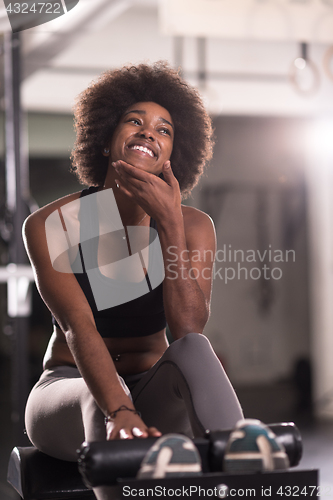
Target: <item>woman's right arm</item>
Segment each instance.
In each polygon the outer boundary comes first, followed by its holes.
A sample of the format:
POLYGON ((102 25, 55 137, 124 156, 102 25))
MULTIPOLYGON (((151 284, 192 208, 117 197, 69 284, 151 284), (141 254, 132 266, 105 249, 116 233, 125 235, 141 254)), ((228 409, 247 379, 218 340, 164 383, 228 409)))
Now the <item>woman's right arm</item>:
MULTIPOLYGON (((134 410, 133 403, 124 391, 120 381, 111 356, 102 338, 97 330, 92 312, 88 302, 73 273, 64 273, 56 271, 52 266, 46 238, 45 221, 50 212, 42 209, 28 217, 23 226, 23 235, 26 247, 35 275, 36 284, 42 298, 56 319, 65 335, 68 346, 79 370, 95 400, 106 417, 123 405, 134 410)), ((153 428, 148 429, 139 416, 129 411, 120 411, 114 421, 107 424, 108 439, 123 437, 127 434, 129 438, 133 437, 132 430, 136 426, 143 433, 142 437, 161 434, 153 428)))

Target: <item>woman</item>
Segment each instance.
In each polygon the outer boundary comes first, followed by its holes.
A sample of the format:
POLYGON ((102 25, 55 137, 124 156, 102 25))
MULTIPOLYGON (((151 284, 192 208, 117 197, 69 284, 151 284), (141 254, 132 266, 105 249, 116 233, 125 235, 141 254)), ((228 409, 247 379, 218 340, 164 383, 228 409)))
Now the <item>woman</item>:
POLYGON ((73 154, 74 168, 80 180, 91 188, 57 200, 29 216, 24 225, 26 247, 35 272, 39 292, 53 315, 55 327, 44 360, 44 372, 29 396, 26 412, 27 432, 32 442, 45 453, 66 460, 76 460, 76 450, 83 441, 154 436, 173 430, 200 437, 206 429, 231 428, 243 415, 234 392, 207 339, 201 334, 208 319, 212 284, 212 269, 215 250, 215 232, 211 219, 201 211, 181 204, 181 199, 190 193, 212 153, 212 132, 211 123, 198 94, 164 63, 151 66, 143 65, 107 72, 81 95, 75 110, 77 139, 73 154), (151 269, 159 247, 162 251, 165 278, 162 283, 151 283, 153 275, 151 269), (64 233, 77 242, 56 261, 54 251, 64 233), (126 293, 147 281, 149 290, 129 301, 126 293), (124 282, 130 287, 117 305, 110 303, 111 290, 117 290, 114 296, 118 298, 124 282), (157 229, 159 244, 150 252, 153 228, 157 229), (175 342, 169 346, 165 333, 166 321, 175 342), (57 232, 49 221, 61 220, 62 229, 57 232), (141 261, 133 257, 143 254, 141 261), (126 257, 126 266, 120 265, 126 257))

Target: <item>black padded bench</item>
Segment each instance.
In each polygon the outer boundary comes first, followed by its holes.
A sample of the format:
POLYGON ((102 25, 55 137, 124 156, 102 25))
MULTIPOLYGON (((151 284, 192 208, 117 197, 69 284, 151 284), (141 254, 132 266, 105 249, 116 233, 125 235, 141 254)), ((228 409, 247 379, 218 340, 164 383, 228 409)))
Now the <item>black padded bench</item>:
MULTIPOLYGON (((8 480, 24 500, 45 500, 96 499, 90 488, 94 486, 107 485, 112 487, 112 500, 116 500, 140 495, 137 491, 146 492, 149 498, 161 498, 161 491, 175 491, 184 493, 179 497, 202 498, 204 490, 214 498, 223 498, 221 492, 237 498, 252 496, 280 500, 292 496, 317 498, 318 471, 294 471, 290 470, 258 473, 248 473, 233 475, 221 473, 224 450, 230 431, 217 431, 208 434, 206 438, 194 440, 202 459, 203 476, 199 477, 135 480, 135 477, 144 456, 156 439, 152 438, 142 440, 114 441, 95 443, 84 443, 81 448, 78 463, 61 461, 48 456, 40 452, 33 447, 15 448, 11 454, 8 470, 8 480)), ((295 426, 290 424, 270 424, 279 441, 284 445, 292 467, 298 464, 302 454, 302 445, 299 432, 295 426)))
POLYGON ((94 494, 84 484, 76 462, 69 462, 56 459, 44 454, 34 447, 16 447, 12 450, 9 462, 7 480, 10 483, 24 500, 44 500, 59 499, 64 500, 79 499, 96 500, 94 494))

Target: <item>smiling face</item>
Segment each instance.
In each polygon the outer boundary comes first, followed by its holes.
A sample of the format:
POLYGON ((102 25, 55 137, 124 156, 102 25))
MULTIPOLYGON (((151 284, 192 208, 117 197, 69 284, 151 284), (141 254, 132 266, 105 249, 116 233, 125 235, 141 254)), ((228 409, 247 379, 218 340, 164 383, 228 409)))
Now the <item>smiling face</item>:
POLYGON ((122 160, 136 167, 141 168, 157 175, 162 171, 162 167, 165 162, 169 160, 172 152, 174 133, 172 118, 167 110, 161 106, 153 102, 139 102, 129 107, 121 118, 115 130, 111 140, 110 149, 111 162, 122 160))

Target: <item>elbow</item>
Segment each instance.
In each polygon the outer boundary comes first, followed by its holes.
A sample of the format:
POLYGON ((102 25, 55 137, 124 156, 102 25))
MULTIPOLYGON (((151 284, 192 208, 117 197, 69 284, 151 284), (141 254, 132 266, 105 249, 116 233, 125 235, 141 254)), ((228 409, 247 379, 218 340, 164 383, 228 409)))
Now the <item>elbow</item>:
POLYGON ((202 311, 196 311, 189 314, 184 314, 178 324, 169 324, 170 330, 172 335, 175 340, 183 337, 190 333, 197 333, 202 334, 210 316, 210 308, 208 304, 202 311))
POLYGON ((193 318, 193 323, 191 326, 191 331, 197 333, 203 333, 203 331, 208 321, 209 317, 209 311, 204 311, 206 312, 202 314, 195 318, 193 318))
POLYGON ((200 330, 199 333, 202 333, 209 319, 210 315, 210 303, 206 300, 203 308, 202 311, 198 312, 198 315, 197 322, 200 330))
POLYGON ((67 343, 69 347, 77 342, 77 337, 85 337, 89 334, 91 338, 96 331, 95 323, 93 319, 90 314, 86 314, 82 311, 79 315, 77 314, 62 315, 62 317, 56 318, 64 334, 67 343))
POLYGON ((205 300, 205 305, 202 309, 201 311, 197 311, 197 314, 193 316, 194 323, 193 327, 195 327, 195 330, 191 330, 197 333, 203 333, 203 331, 209 319, 210 315, 210 305, 207 300, 206 302, 205 300))

